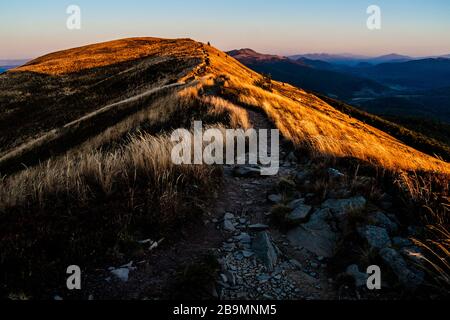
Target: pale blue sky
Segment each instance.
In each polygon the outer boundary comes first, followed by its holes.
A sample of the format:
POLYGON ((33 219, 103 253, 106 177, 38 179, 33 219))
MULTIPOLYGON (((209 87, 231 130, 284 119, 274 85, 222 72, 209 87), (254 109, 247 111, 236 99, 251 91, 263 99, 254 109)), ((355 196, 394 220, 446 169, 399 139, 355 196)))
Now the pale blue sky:
POLYGON ((258 0, 145 0, 110 1, 64 0, 29 1, 21 0, 8 1, 2 0, 0 4, 0 59, 34 57, 57 50, 102 41, 133 36, 153 36, 169 38, 188 37, 201 41, 210 41, 215 46, 223 50, 247 47, 263 52, 287 55, 291 54, 315 52, 341 53, 345 52, 370 55, 379 55, 393 52, 418 56, 445 54, 450 54, 450 0, 310 0, 280 0, 276 1, 258 0), (66 7, 71 4, 80 5, 82 12, 82 30, 70 32, 66 27, 66 7), (373 4, 380 6, 382 11, 382 31, 369 31, 366 27, 367 7, 373 4))

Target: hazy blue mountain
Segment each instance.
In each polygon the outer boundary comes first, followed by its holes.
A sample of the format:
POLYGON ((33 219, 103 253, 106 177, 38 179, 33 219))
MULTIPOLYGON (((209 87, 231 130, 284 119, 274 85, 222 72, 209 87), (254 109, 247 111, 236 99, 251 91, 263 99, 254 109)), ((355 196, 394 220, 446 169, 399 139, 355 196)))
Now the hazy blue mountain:
POLYGON ((29 59, 0 59, 0 67, 2 68, 6 66, 21 66, 31 60, 29 59))
POLYGON ((335 71, 322 69, 331 65, 320 61, 303 58, 297 61, 280 56, 260 54, 250 49, 228 51, 228 54, 255 71, 262 73, 269 74, 276 80, 289 83, 308 90, 319 92, 335 97, 343 99, 349 99, 363 95, 373 97, 388 92, 388 88, 374 81, 349 74, 342 73, 335 71))
POLYGON ((410 61, 415 59, 413 58, 408 56, 396 54, 387 54, 389 55, 385 55, 373 58, 366 61, 362 61, 364 62, 376 65, 379 64, 386 63, 405 62, 410 61))
POLYGON ((384 63, 397 62, 404 62, 414 60, 415 58, 403 55, 395 54, 396 53, 381 56, 377 57, 371 57, 355 55, 347 54, 341 55, 329 54, 325 54, 322 53, 318 54, 313 54, 295 55, 288 58, 294 60, 298 60, 302 58, 307 59, 320 61, 335 65, 335 67, 352 67, 357 66, 361 64, 366 64, 375 65, 384 63))
POLYGON ((6 71, 17 67, 20 65, 7 65, 5 66, 0 66, 0 73, 6 72, 6 71))
POLYGON ((409 90, 415 90, 439 88, 450 86, 450 59, 440 58, 430 58, 425 59, 396 63, 385 63, 370 67, 359 67, 346 70, 356 76, 368 78, 386 85, 409 90))
POLYGON ((0 59, 0 73, 2 73, 10 69, 12 69, 16 67, 21 66, 28 62, 31 59, 0 59))
POLYGON ((438 120, 450 123, 450 59, 441 58, 432 58, 404 61, 412 58, 395 54, 360 61, 353 66, 319 60, 348 59, 352 57, 318 54, 294 59, 278 56, 261 54, 249 49, 235 50, 229 53, 252 69, 262 73, 271 74, 274 79, 288 83, 329 96, 338 98, 375 114, 394 116, 413 116, 438 120), (378 63, 383 61, 392 61, 388 63, 378 63), (321 58, 316 60, 310 58, 321 58))
POLYGON ((293 60, 297 60, 303 58, 311 60, 317 60, 333 64, 347 66, 352 66, 356 65, 361 62, 371 58, 369 57, 356 55, 346 54, 339 55, 339 54, 314 53, 313 53, 311 54, 303 54, 290 56, 289 58, 293 60))

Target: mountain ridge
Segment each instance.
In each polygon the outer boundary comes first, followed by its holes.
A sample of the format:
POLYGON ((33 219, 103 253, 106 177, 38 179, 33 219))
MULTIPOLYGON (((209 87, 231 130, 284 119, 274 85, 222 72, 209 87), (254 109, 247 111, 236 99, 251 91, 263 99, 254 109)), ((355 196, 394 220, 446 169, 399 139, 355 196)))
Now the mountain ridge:
POLYGON ((356 75, 343 73, 324 62, 302 58, 296 61, 286 58, 269 55, 262 55, 253 51, 253 55, 248 53, 242 54, 237 50, 230 53, 234 57, 249 67, 259 72, 271 75, 275 80, 287 82, 301 88, 324 93, 331 96, 342 99, 349 99, 362 93, 372 96, 376 96, 389 91, 392 90, 372 80, 359 77, 356 75), (268 57, 265 59, 260 57, 268 57))
MULTIPOLYGON (((308 145, 311 151, 318 154, 329 153, 335 156, 354 156, 394 168, 403 166, 396 156, 374 152, 379 145, 388 150, 387 145, 397 145, 391 152, 405 151, 403 160, 410 159, 411 163, 405 169, 415 169, 447 165, 415 151, 383 133, 362 123, 354 122, 313 95, 291 86, 273 81, 271 92, 254 85, 261 76, 215 48, 187 39, 130 38, 57 52, 36 59, 21 67, 9 71, 3 75, 3 85, 17 86, 16 90, 24 90, 26 84, 34 81, 23 82, 23 77, 32 74, 49 82, 48 76, 57 76, 54 86, 66 86, 62 92, 70 92, 60 94, 60 100, 64 102, 70 96, 72 100, 79 94, 86 96, 83 87, 88 89, 105 84, 115 77, 117 81, 132 74, 136 77, 142 77, 140 70, 128 65, 137 63, 158 69, 183 61, 179 70, 173 73, 174 77, 169 79, 166 71, 158 73, 154 81, 157 86, 176 82, 209 81, 204 79, 216 78, 226 74, 225 87, 221 88, 224 97, 236 90, 241 93, 232 97, 232 103, 244 103, 263 110, 279 127, 286 138, 298 145, 308 145), (98 79, 91 80, 79 88, 80 80, 85 79, 83 72, 98 74, 98 79), (360 138, 364 131, 372 147, 363 152, 358 144, 367 142, 360 138), (116 67, 118 72, 113 78, 101 69, 116 67), (71 82, 65 83, 66 75, 71 75, 78 88, 72 88, 71 82), (304 110, 303 121, 293 120, 300 116, 299 110, 304 110), (318 144, 314 137, 319 131, 322 143, 318 144), (336 125, 342 127, 339 132, 332 128, 336 125), (87 59, 79 54, 80 50, 85 52, 87 59), (273 104, 282 104, 281 109, 273 104), (303 125, 310 122, 311 128, 303 125), (291 114, 289 110, 298 110, 291 114), (335 141, 340 141, 337 146, 335 141), (78 92, 69 93, 74 90, 78 92)), ((1 97, 8 109, 17 110, 0 116, 0 122, 7 123, 19 111, 18 107, 23 103, 21 93, 16 103, 12 98, 1 97)), ((142 88, 149 84, 143 78, 142 85, 134 84, 136 93, 142 92, 142 88)), ((104 105, 115 100, 108 97, 104 105)), ((131 95, 129 90, 119 94, 131 95)), ((80 117, 84 114, 73 109, 80 117)), ((38 97, 37 91, 33 99, 38 97)))

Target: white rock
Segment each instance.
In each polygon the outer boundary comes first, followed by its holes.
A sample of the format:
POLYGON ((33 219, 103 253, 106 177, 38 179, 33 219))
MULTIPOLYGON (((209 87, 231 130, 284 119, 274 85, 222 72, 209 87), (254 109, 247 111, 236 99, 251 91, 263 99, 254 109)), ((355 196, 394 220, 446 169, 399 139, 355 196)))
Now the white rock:
POLYGON ((273 195, 269 195, 268 200, 273 203, 276 204, 277 204, 281 203, 282 199, 282 196, 278 194, 271 194, 273 195))
POLYGON ((225 220, 224 221, 224 230, 230 232, 234 232, 236 230, 234 225, 233 222, 227 219, 225 220))
POLYGON ((128 282, 129 276, 129 272, 131 271, 127 268, 120 268, 114 270, 110 272, 121 281, 124 282, 128 282))

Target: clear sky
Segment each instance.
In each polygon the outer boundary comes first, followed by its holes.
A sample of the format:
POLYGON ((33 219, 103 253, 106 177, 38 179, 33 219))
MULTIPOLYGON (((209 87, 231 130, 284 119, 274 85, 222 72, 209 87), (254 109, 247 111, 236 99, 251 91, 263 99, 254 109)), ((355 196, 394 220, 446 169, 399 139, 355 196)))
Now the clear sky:
POLYGON ((125 1, 51 0, 31 1, 19 0, 0 0, 0 59, 31 58, 53 51, 101 41, 133 36, 153 36, 169 38, 188 37, 204 42, 208 41, 222 50, 249 47, 261 52, 286 55, 291 54, 317 52, 380 55, 394 52, 416 56, 450 54, 450 0, 276 0, 129 0, 125 1), (75 3, 81 8, 82 30, 71 31, 66 28, 66 7, 75 3), (366 26, 367 15, 366 10, 369 5, 379 5, 382 13, 382 29, 378 31, 369 31, 366 26))

